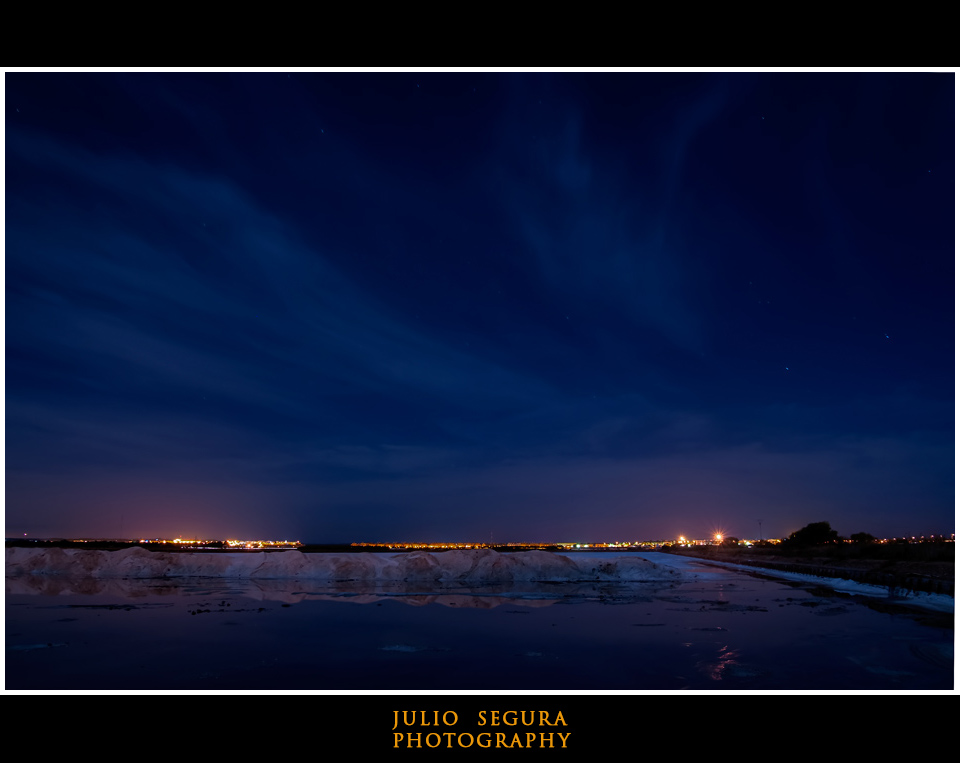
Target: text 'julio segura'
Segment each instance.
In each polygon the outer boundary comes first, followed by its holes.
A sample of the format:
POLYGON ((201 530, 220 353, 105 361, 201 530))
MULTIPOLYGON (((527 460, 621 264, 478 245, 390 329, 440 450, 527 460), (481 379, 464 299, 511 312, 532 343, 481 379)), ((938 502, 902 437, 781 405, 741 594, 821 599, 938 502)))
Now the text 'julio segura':
POLYGON ((470 731, 454 729, 461 720, 454 710, 440 711, 393 710, 393 745, 394 749, 445 748, 467 748, 475 746, 482 748, 567 748, 571 733, 546 729, 568 726, 561 711, 552 712, 547 710, 482 710, 478 712, 476 722, 478 728, 470 731), (514 727, 504 731, 479 730, 479 727, 514 727), (516 729, 519 727, 537 727, 537 731, 516 729), (400 731, 402 727, 423 729, 416 731, 400 731))

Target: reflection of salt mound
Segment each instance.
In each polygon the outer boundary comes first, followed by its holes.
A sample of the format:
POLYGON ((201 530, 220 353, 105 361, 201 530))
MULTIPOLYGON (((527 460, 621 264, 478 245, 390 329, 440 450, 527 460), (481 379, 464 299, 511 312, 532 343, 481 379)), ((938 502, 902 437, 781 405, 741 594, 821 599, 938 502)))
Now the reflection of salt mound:
POLYGON ((542 551, 502 553, 487 549, 446 551, 434 554, 421 551, 394 555, 365 553, 349 554, 307 554, 297 551, 249 553, 150 552, 137 546, 120 551, 6 548, 6 576, 13 577, 28 575, 58 575, 82 578, 175 578, 194 577, 260 579, 296 579, 338 581, 458 581, 484 583, 497 583, 517 581, 668 581, 682 578, 679 572, 638 557, 585 558, 579 562, 574 558, 542 551))

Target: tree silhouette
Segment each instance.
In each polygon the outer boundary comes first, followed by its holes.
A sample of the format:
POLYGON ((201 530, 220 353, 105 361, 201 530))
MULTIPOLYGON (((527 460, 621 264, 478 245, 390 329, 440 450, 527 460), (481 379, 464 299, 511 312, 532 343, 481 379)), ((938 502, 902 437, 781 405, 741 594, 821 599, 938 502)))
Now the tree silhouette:
POLYGON ((783 541, 783 545, 794 547, 802 547, 819 545, 827 543, 835 543, 838 539, 838 532, 830 528, 829 522, 817 522, 809 524, 797 531, 791 534, 788 538, 783 541))

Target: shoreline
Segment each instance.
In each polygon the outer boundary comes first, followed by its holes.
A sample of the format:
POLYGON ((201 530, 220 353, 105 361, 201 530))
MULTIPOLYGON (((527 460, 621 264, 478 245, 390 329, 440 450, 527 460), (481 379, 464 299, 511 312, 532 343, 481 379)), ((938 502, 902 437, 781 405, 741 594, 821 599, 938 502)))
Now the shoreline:
POLYGON ((864 559, 836 559, 825 557, 786 556, 767 554, 747 554, 710 547, 696 548, 672 549, 666 553, 697 559, 735 564, 761 569, 810 575, 827 578, 840 578, 871 585, 898 588, 914 591, 955 596, 955 567, 954 562, 905 560, 864 559))

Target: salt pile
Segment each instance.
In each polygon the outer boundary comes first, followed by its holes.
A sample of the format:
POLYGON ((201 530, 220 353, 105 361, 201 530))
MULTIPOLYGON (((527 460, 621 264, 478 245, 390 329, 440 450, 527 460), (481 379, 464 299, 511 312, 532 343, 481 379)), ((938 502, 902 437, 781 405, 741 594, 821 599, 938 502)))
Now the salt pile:
POLYGON ((299 551, 244 553, 151 552, 138 546, 118 551, 98 551, 50 548, 6 548, 6 576, 51 575, 79 578, 178 578, 291 579, 335 581, 465 581, 481 583, 500 583, 518 581, 576 582, 581 581, 680 581, 684 573, 637 557, 585 558, 581 560, 543 551, 500 553, 489 549, 455 550, 433 553, 422 551, 392 555, 367 553, 345 554, 305 554, 299 551))

